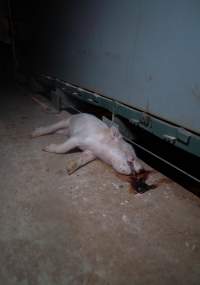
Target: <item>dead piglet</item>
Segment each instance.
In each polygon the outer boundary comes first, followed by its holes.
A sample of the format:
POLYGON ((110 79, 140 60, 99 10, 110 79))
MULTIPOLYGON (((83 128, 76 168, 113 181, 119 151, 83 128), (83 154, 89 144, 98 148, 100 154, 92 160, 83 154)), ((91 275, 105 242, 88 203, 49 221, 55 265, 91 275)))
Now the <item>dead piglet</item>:
POLYGON ((94 116, 89 114, 81 113, 83 114, 72 115, 69 119, 61 121, 50 126, 38 128, 32 133, 32 137, 35 137, 52 133, 61 132, 65 133, 67 136, 67 140, 61 144, 52 144, 44 148, 44 151, 56 153, 65 153, 77 147, 83 151, 77 163, 72 167, 72 171, 74 171, 83 165, 97 158, 100 159, 113 167, 118 173, 129 175, 134 172, 138 173, 143 169, 138 159, 132 146, 125 141, 117 128, 113 127, 109 128, 106 124, 94 116))

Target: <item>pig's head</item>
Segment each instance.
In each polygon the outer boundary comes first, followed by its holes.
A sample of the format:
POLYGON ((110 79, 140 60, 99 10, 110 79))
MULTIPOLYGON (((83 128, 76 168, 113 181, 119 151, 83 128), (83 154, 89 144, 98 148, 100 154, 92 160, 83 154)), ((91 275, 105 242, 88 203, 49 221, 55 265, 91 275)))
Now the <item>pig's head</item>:
POLYGON ((133 174, 134 173, 140 173, 143 169, 143 167, 139 161, 136 155, 135 151, 132 146, 128 143, 124 141, 122 143, 122 148, 125 153, 125 154, 127 161, 131 168, 133 174))
POLYGON ((143 170, 143 166, 140 163, 132 146, 123 139, 122 136, 119 131, 115 127, 111 127, 111 132, 113 140, 112 149, 112 165, 115 170, 120 173, 128 175, 141 172, 143 170))
POLYGON ((130 166, 127 162, 126 160, 121 157, 118 157, 111 160, 113 161, 111 163, 113 168, 119 173, 127 175, 131 175, 132 174, 132 170, 130 166))

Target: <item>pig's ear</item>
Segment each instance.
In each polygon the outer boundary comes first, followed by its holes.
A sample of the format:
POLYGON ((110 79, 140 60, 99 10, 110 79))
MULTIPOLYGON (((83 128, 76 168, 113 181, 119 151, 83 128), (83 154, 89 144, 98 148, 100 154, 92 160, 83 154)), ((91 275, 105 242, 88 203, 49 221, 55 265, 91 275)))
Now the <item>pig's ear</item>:
POLYGON ((113 125, 110 129, 112 137, 115 138, 121 138, 122 136, 119 131, 118 128, 114 127, 113 125))

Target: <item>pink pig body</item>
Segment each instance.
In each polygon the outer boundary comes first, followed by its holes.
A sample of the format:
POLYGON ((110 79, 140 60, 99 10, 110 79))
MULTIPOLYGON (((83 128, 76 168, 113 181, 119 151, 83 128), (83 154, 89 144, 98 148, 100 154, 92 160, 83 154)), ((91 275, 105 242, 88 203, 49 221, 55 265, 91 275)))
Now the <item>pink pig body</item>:
POLYGON ((114 127, 109 128, 106 124, 94 116, 86 113, 82 113, 80 114, 72 115, 69 119, 61 121, 53 125, 36 129, 32 134, 32 137, 35 137, 57 132, 67 134, 67 141, 58 145, 52 144, 44 148, 45 151, 57 153, 65 153, 72 149, 77 147, 83 151, 79 164, 85 164, 97 158, 98 158, 110 165, 118 172, 124 174, 129 175, 134 172, 141 172, 142 167, 138 159, 132 146, 123 139, 118 129, 114 127))

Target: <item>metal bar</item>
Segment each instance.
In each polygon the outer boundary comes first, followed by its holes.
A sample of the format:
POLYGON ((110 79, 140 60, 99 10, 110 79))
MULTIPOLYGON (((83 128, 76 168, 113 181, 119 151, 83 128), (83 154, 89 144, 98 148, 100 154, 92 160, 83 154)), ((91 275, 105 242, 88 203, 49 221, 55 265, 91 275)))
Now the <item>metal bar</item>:
POLYGON ((185 175, 189 177, 195 181, 199 183, 200 183, 200 180, 194 176, 190 174, 178 167, 161 157, 155 154, 149 150, 133 141, 134 140, 130 140, 126 139, 136 146, 146 152, 163 162, 171 167, 172 167, 180 172, 185 175))

